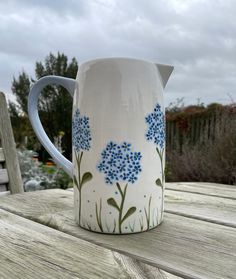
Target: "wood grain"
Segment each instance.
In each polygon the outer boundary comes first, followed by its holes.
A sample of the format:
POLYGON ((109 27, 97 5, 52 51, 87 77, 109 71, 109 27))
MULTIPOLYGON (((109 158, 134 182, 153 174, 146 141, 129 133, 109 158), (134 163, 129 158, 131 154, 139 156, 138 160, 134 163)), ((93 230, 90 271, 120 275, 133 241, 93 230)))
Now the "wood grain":
POLYGON ((5 160, 4 151, 3 153, 3 148, 0 148, 0 163, 4 162, 5 160))
MULTIPOLYGON (((7 191, 7 188, 5 184, 1 184, 0 182, 0 195, 3 195, 3 192, 7 191)), ((0 171, 3 169, 3 165, 0 161, 0 171)))
POLYGON ((0 279, 23 279, 27 278, 46 279, 60 279, 79 278, 88 279, 93 278, 113 279, 121 278, 125 279, 133 278, 168 279, 177 278, 148 265, 132 259, 128 257, 69 235, 23 218, 2 210, 0 210, 0 279))
POLYGON ((6 170, 5 168, 4 170, 5 160, 5 156, 2 148, 0 148, 0 197, 5 196, 9 194, 9 190, 8 192, 7 189, 6 182, 7 184, 9 180, 7 171, 6 170))
POLYGON ((194 218, 228 226, 236 228, 236 200, 217 197, 213 196, 209 196, 185 192, 174 191, 170 190, 165 190, 165 211, 169 213, 174 213, 180 215, 194 218))
POLYGON ((149 264, 173 274, 184 278, 199 279, 208 279, 236 278, 236 229, 228 227, 181 216, 174 214, 165 214, 165 220, 158 228, 148 232, 133 235, 117 236, 98 234, 87 231, 78 227, 75 223, 73 209, 73 193, 68 191, 58 190, 47 190, 21 195, 17 195, 6 197, 0 199, 0 207, 25 217, 54 228, 81 239, 83 239, 135 259, 144 263, 149 264))
POLYGON ((230 185, 212 183, 194 182, 180 182, 178 183, 166 183, 166 189, 183 192, 195 193, 199 194, 204 195, 219 197, 223 197, 232 199, 236 199, 236 186, 230 185))
POLYGON ((24 192, 20 169, 16 150, 16 147, 13 135, 10 119, 8 112, 5 96, 1 91, 0 93, 0 135, 2 146, 4 150, 6 165, 7 171, 8 169, 9 182, 9 186, 11 193, 20 193, 24 192))
POLYGON ((0 192, 3 192, 7 190, 5 185, 0 185, 0 192))
POLYGON ((113 251, 113 254, 117 261, 118 262, 120 263, 123 268, 129 272, 129 274, 133 274, 135 278, 139 279, 143 278, 158 279, 156 278, 167 279, 176 279, 181 278, 176 276, 159 269, 153 266, 147 265, 142 262, 130 257, 128 257, 119 253, 113 251))
POLYGON ((0 197, 6 196, 10 195, 10 191, 4 190, 5 191, 0 191, 0 197))
POLYGON ((0 184, 7 184, 9 181, 8 173, 6 169, 0 169, 0 184))

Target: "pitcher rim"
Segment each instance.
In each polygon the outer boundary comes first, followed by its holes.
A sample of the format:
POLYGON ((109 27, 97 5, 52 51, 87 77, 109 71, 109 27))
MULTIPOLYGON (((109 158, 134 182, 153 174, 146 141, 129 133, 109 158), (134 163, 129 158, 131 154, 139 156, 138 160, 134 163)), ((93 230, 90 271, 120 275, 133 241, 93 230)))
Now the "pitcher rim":
POLYGON ((142 62, 154 65, 156 64, 160 64, 160 65, 173 67, 173 66, 169 64, 165 64, 156 62, 153 62, 149 60, 142 59, 129 57, 125 57, 121 56, 122 57, 104 57, 92 59, 86 60, 79 65, 79 67, 84 66, 92 62, 97 62, 108 61, 122 60, 131 61, 142 62))

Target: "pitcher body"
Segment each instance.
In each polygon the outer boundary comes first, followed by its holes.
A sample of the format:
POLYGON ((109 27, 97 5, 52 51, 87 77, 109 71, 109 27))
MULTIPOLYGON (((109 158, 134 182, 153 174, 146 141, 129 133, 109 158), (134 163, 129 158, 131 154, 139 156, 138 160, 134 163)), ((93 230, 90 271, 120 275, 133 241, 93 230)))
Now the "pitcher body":
POLYGON ((141 60, 122 58, 109 58, 85 62, 80 67, 74 86, 72 129, 73 163, 74 199, 75 220, 83 228, 101 233, 120 234, 134 233, 149 230, 159 225, 163 221, 165 177, 165 116, 163 96, 163 89, 173 68, 169 66, 155 64, 141 60))

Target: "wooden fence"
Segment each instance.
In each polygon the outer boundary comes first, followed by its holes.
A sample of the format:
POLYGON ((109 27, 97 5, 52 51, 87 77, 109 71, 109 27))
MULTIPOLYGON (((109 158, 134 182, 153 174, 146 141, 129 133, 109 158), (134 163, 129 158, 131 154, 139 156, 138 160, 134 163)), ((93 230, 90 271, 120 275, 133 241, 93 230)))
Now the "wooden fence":
POLYGON ((173 119, 173 117, 169 119, 167 114, 166 127, 166 144, 168 150, 182 150, 183 144, 186 143, 193 145, 200 143, 204 144, 204 142, 209 141, 214 141, 218 134, 222 134, 228 130, 226 129, 232 129, 234 126, 236 132, 236 114, 234 110, 233 112, 227 111, 215 111, 210 113, 199 113, 190 115, 186 114, 180 114, 173 119))

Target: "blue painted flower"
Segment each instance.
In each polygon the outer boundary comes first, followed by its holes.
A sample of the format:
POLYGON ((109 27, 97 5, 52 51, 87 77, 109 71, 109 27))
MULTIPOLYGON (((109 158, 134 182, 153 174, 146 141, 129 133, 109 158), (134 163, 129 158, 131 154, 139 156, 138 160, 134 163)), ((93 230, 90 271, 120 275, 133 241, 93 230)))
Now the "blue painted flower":
POLYGON ((81 117, 79 109, 76 109, 76 110, 73 117, 72 126, 72 142, 75 149, 78 153, 81 150, 89 150, 91 146, 90 144, 92 139, 91 136, 89 121, 89 117, 84 116, 82 117, 81 117))
POLYGON ((161 110, 161 106, 158 104, 157 104, 154 109, 154 111, 147 116, 145 118, 146 122, 148 125, 148 130, 145 136, 148 141, 152 141, 158 146, 162 149, 164 147, 165 141, 165 118, 164 114, 161 110))
POLYGON ((131 143, 124 142, 120 145, 113 142, 109 142, 106 147, 101 154, 101 159, 97 167, 99 171, 105 174, 105 183, 112 184, 116 182, 123 181, 134 183, 138 179, 138 175, 141 171, 141 167, 140 162, 142 156, 140 152, 135 152, 131 151, 131 143))

